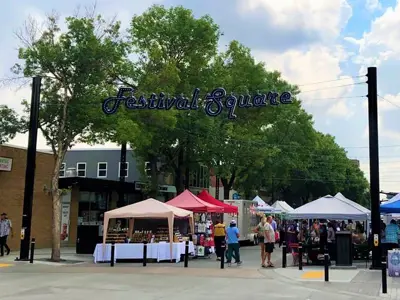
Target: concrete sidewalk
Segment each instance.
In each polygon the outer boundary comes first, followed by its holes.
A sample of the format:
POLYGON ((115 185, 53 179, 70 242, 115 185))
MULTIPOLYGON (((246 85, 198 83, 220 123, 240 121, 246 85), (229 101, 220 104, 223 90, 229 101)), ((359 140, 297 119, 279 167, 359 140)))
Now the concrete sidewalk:
MULTIPOLYGON (((350 299, 357 299, 356 295, 362 295, 366 297, 383 297, 387 299, 400 299, 400 278, 388 278, 388 294, 381 295, 381 272, 362 269, 352 269, 348 270, 330 269, 328 283, 324 282, 324 268, 304 266, 303 270, 299 271, 297 267, 280 268, 281 264, 281 254, 280 249, 276 249, 273 261, 274 261, 276 268, 264 269, 260 267, 259 247, 242 247, 241 253, 244 263, 241 267, 234 266, 220 270, 220 264, 215 258, 193 260, 189 260, 189 268, 184 268, 182 263, 150 263, 144 268, 141 263, 117 263, 112 269, 108 263, 94 264, 92 255, 75 255, 75 249, 62 249, 62 259, 78 261, 81 263, 53 263, 36 260, 33 265, 26 262, 13 262, 17 254, 0 258, 0 273, 8 276, 15 277, 33 275, 54 276, 63 278, 69 274, 76 276, 82 276, 91 275, 97 277, 141 276, 152 278, 183 278, 182 281, 217 280, 250 280, 263 281, 267 286, 272 282, 294 287, 299 286, 333 295, 340 293, 344 295, 353 295, 350 299)), ((35 259, 49 258, 51 252, 47 249, 36 251, 35 259)), ((331 299, 329 295, 324 300, 331 299)), ((289 297, 287 299, 297 299, 289 297)), ((338 297, 337 299, 347 299, 338 297)), ((311 297, 306 299, 315 299, 311 297)))

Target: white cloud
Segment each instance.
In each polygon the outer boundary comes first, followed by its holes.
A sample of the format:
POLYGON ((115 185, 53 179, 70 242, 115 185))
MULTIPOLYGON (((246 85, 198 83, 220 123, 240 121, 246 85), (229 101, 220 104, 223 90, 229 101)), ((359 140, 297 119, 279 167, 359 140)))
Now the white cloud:
POLYGON ((240 0, 239 3, 238 11, 245 15, 257 10, 262 9, 266 10, 273 18, 272 22, 281 27, 299 28, 303 28, 313 32, 319 32, 325 41, 329 41, 338 36, 352 14, 352 9, 347 0, 314 1, 306 0, 287 0, 283 1, 265 0, 240 0))
POLYGON ((362 39, 358 41, 360 46, 359 51, 360 56, 356 62, 360 63, 367 62, 370 66, 372 62, 378 66, 384 61, 390 59, 397 59, 400 52, 400 31, 398 29, 400 25, 400 2, 397 2, 396 7, 390 7, 385 11, 383 15, 377 18, 372 22, 370 31, 364 34, 362 39))
POLYGON ((337 102, 328 109, 327 114, 335 117, 339 117, 350 118, 354 113, 349 107, 344 100, 341 100, 337 102))
POLYGON ((382 4, 381 6, 380 0, 366 0, 366 6, 365 4, 366 9, 372 12, 373 11, 382 9, 382 4))
MULTIPOLYGON (((389 159, 382 157, 380 160, 379 170, 380 176, 380 188, 385 191, 394 192, 398 192, 400 191, 398 178, 399 176, 400 162, 399 158, 395 158, 389 159)), ((360 163, 360 168, 365 174, 369 181, 370 172, 369 165, 369 161, 366 160, 360 163)))
POLYGON ((350 85, 354 83, 353 78, 343 75, 339 63, 347 58, 344 52, 340 47, 329 48, 324 46, 315 46, 306 51, 294 50, 285 52, 279 55, 266 52, 254 52, 255 57, 259 60, 264 61, 269 69, 273 69, 280 70, 284 78, 293 83, 298 84, 302 92, 299 97, 303 101, 306 106, 321 107, 328 108, 324 113, 330 113, 335 116, 345 116, 347 117, 351 115, 351 109, 348 101, 342 101, 338 102, 337 98, 344 97, 353 90, 353 86, 350 85), (326 81, 330 82, 318 84, 312 84, 326 81), (341 80, 331 82, 336 79, 341 80))

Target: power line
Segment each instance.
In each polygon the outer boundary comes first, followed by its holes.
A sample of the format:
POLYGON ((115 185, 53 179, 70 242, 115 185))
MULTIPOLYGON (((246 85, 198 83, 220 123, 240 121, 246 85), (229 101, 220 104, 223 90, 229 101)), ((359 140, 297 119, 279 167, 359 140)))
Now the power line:
POLYGON ((364 98, 366 97, 366 95, 363 95, 359 96, 355 96, 341 97, 325 98, 308 99, 305 100, 307 101, 312 101, 329 100, 336 100, 347 99, 364 98))
POLYGON ((297 85, 298 87, 314 85, 318 84, 334 82, 346 80, 358 78, 365 77, 365 75, 357 75, 359 76, 354 76, 345 78, 341 78, 329 80, 316 82, 309 83, 298 85, 297 85))
POLYGON ((386 101, 394 106, 398 108, 400 108, 400 106, 393 102, 386 99, 379 95, 378 96, 378 97, 385 101, 386 101))
POLYGON ((309 92, 314 92, 322 90, 324 90, 338 88, 352 86, 356 85, 365 84, 365 82, 356 82, 358 83, 346 84, 337 86, 327 87, 318 89, 303 91, 299 93, 301 94, 309 92))

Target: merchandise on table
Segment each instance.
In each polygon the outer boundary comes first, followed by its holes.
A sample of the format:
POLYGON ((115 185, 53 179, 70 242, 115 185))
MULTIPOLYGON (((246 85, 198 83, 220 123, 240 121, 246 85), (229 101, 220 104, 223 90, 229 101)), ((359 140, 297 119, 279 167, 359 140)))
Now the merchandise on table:
POLYGON ((149 244, 152 240, 153 235, 152 231, 148 230, 149 231, 135 231, 132 235, 131 240, 130 238, 130 243, 142 243, 145 241, 149 244))
POLYGON ((195 227, 195 234, 193 237, 193 242, 196 247, 196 252, 197 256, 201 257, 205 256, 208 257, 213 251, 214 246, 213 231, 213 223, 210 214, 202 213, 194 213, 195 227))

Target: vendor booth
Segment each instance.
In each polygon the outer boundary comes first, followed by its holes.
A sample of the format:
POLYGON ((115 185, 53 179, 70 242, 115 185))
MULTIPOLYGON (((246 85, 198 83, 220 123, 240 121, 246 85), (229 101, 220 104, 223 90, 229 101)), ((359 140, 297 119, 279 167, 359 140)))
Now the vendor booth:
POLYGON ((204 190, 198 194, 197 197, 202 200, 211 204, 219 206, 223 208, 223 213, 232 214, 238 214, 238 207, 236 206, 230 205, 218 200, 213 197, 205 190, 204 190))
MULTIPOLYGON (((300 231, 300 241, 303 242, 303 248, 306 255, 307 261, 317 264, 323 262, 323 257, 324 249, 328 247, 330 257, 333 257, 337 264, 346 261, 346 265, 351 265, 353 254, 357 247, 364 246, 366 241, 364 232, 357 232, 349 231, 341 232, 336 236, 336 240, 331 243, 327 242, 327 232, 329 224, 325 223, 328 219, 331 224, 341 220, 364 221, 368 219, 368 214, 364 209, 358 208, 353 204, 351 200, 345 201, 330 195, 327 195, 311 202, 307 203, 291 212, 287 213, 287 218, 294 220, 315 220, 310 228, 307 221, 302 223, 300 231)), ((295 245, 288 244, 291 251, 296 251, 295 245)))
POLYGON ((207 257, 216 250, 214 248, 213 230, 214 232, 212 215, 221 214, 224 212, 224 207, 217 205, 204 201, 190 192, 189 190, 186 190, 173 199, 167 202, 167 204, 184 209, 192 211, 194 214, 194 230, 195 234, 193 237, 193 242, 195 246, 195 257, 207 257))
POLYGON ((258 196, 256 196, 252 201, 255 205, 255 207, 256 211, 261 212, 272 213, 276 211, 273 207, 269 205, 263 200, 258 196))
MULTIPOLYGON (((193 212, 182 209, 166 204, 151 198, 146 200, 130 205, 106 212, 104 216, 104 227, 103 244, 97 244, 94 255, 94 259, 95 263, 101 261, 110 261, 111 257, 111 250, 110 237, 115 244, 115 260, 120 259, 143 259, 143 242, 147 241, 147 257, 158 261, 169 260, 176 260, 178 263, 182 254, 184 254, 185 243, 183 240, 189 238, 183 238, 180 233, 174 230, 174 222, 175 218, 184 218, 188 219, 192 234, 194 229, 193 212), (167 228, 161 228, 155 232, 150 230, 146 231, 134 232, 135 220, 142 219, 154 219, 167 220, 168 224, 167 228), (124 229, 116 227, 112 230, 108 230, 110 219, 129 219, 129 228, 124 229)), ((189 242, 189 252, 194 252, 193 243, 189 242)))
POLYGON ((277 211, 279 211, 283 213, 287 213, 293 211, 294 209, 288 204, 284 201, 277 201, 271 205, 277 211))
POLYGON ((388 201, 381 204, 380 207, 380 212, 383 213, 387 214, 400 213, 400 194, 398 194, 388 201))

